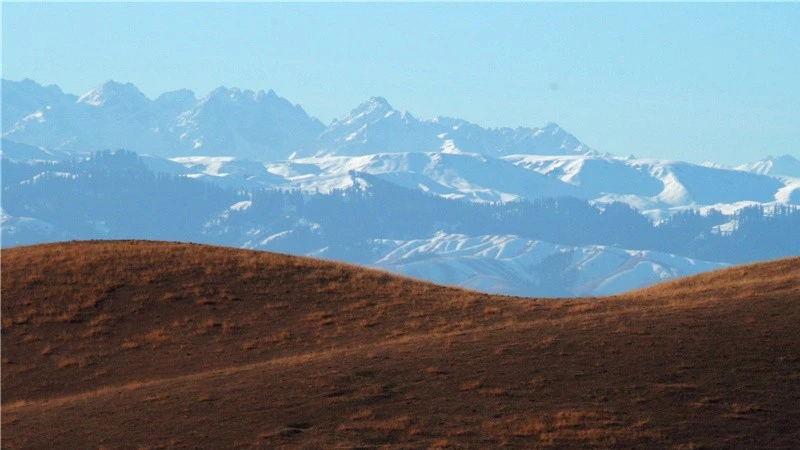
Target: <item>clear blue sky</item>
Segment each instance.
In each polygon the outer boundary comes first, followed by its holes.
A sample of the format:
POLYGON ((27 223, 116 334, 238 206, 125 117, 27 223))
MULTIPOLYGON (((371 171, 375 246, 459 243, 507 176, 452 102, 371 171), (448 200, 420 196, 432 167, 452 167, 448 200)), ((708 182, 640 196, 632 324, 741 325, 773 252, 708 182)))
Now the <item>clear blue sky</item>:
POLYGON ((372 96, 384 96, 396 107, 423 118, 445 115, 459 117, 487 126, 540 126, 554 121, 594 148, 619 154, 735 164, 773 154, 800 154, 800 4, 451 4, 307 4, 115 3, 43 4, 2 3, 2 76, 11 80, 30 78, 44 84, 57 84, 67 92, 80 94, 107 80, 130 81, 152 98, 165 91, 188 87, 201 97, 217 86, 273 90, 327 123, 372 96))

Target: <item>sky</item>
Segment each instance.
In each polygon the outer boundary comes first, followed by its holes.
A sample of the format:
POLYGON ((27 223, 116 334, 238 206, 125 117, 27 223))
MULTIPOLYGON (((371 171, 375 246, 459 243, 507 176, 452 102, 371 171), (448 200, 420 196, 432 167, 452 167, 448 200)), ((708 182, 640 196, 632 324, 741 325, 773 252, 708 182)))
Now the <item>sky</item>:
POLYGON ((190 88, 200 98, 219 86, 272 90, 326 123, 343 115, 372 96, 383 96, 395 107, 424 119, 440 116, 460 117, 483 126, 540 127, 553 121, 596 150, 623 155, 736 164, 782 154, 800 155, 800 3, 697 4, 677 3, 545 3, 505 4, 443 3, 2 3, 2 77, 11 80, 30 79, 79 95, 108 80, 133 83, 151 99, 171 89, 190 88))

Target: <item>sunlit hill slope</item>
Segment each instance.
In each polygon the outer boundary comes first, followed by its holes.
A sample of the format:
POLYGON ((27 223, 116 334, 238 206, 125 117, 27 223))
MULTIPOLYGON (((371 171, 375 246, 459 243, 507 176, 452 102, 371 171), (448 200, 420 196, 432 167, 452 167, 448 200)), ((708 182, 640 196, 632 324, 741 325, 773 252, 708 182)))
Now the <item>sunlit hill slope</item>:
POLYGON ((618 297, 564 300, 499 297, 438 286, 355 267, 290 256, 189 244, 108 241, 67 243, 15 248, 2 251, 2 444, 4 448, 489 448, 796 448, 800 440, 800 258, 737 267, 684 279, 618 297))

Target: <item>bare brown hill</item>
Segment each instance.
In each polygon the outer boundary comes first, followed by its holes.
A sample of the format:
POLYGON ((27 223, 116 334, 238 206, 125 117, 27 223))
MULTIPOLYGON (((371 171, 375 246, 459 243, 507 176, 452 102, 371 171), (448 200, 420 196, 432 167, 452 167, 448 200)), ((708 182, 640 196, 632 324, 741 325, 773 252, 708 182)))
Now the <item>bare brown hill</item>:
POLYGON ((798 448, 800 437, 800 258, 739 267, 680 280, 618 297, 565 300, 540 300, 492 296, 433 285, 355 267, 283 255, 188 244, 127 241, 66 243, 2 250, 2 444, 4 448, 611 448, 798 448))

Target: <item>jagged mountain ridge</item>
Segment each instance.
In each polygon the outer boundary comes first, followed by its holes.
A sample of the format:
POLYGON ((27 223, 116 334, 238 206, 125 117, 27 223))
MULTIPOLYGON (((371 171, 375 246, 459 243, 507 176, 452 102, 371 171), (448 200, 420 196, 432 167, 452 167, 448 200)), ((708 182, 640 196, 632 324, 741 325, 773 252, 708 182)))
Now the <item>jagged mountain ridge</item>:
POLYGON ((567 154, 584 153, 591 150, 554 123, 541 128, 509 128, 487 129, 461 119, 438 117, 431 120, 419 120, 409 113, 396 110, 383 98, 373 97, 327 127, 318 120, 310 116, 298 105, 293 105, 270 90, 266 92, 219 87, 200 100, 188 89, 165 93, 151 101, 132 84, 109 81, 80 96, 65 94, 57 86, 43 87, 28 79, 18 82, 3 80, 3 138, 16 142, 61 151, 94 151, 119 148, 163 156, 231 156, 262 161, 321 155, 339 155, 356 156, 380 152, 463 151, 499 156, 513 154, 567 154))

